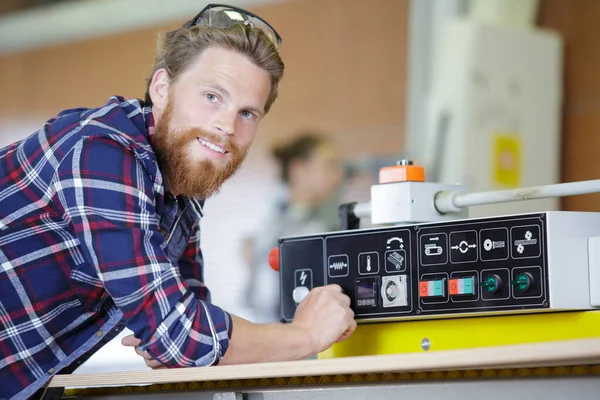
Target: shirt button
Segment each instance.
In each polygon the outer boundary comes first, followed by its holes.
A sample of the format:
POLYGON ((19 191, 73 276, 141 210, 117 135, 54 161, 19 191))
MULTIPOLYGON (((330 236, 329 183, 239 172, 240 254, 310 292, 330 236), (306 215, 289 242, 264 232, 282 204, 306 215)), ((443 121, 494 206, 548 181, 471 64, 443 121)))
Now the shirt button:
POLYGON ((53 374, 55 370, 54 368, 51 368, 48 370, 48 374, 53 374))
POLYGON ((100 331, 97 331, 96 336, 101 337, 103 334, 102 330, 98 330, 100 331))

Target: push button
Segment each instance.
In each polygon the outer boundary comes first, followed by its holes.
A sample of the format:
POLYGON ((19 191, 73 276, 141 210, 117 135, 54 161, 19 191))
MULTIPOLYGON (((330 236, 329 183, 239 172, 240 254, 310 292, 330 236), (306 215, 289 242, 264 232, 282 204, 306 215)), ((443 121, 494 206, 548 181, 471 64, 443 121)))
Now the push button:
POLYGON ((420 297, 425 298, 440 297, 444 297, 445 294, 444 289, 444 280, 434 280, 432 281, 420 281, 419 285, 420 293, 420 297))
POLYGON ((462 278, 453 279, 449 280, 449 293, 451 296, 460 295, 475 295, 474 288, 474 277, 466 277, 462 278))

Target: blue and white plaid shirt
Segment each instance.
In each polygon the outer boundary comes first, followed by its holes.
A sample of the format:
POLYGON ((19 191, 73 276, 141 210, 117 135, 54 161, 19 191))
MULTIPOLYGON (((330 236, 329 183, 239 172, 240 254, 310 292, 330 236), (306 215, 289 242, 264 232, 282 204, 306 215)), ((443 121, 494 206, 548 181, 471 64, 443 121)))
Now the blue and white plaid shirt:
POLYGON ((151 110, 139 101, 113 97, 102 108, 66 110, 50 120, 34 135, 0 150, 0 398, 27 398, 48 382, 54 374, 71 370, 117 332, 124 323, 142 342, 140 347, 168 367, 216 365, 228 348, 232 324, 230 314, 210 303, 209 291, 203 283, 199 225, 203 203, 195 199, 171 197, 150 144, 154 126, 151 110))

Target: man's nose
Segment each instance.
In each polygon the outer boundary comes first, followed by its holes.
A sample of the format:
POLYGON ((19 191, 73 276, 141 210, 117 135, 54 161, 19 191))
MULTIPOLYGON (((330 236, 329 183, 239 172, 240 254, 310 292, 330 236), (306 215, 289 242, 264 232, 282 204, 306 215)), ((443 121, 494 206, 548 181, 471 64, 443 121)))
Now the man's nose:
POLYGON ((220 133, 228 135, 232 135, 235 131, 235 125, 236 121, 237 113, 226 110, 224 110, 218 114, 215 120, 214 124, 214 128, 220 133))

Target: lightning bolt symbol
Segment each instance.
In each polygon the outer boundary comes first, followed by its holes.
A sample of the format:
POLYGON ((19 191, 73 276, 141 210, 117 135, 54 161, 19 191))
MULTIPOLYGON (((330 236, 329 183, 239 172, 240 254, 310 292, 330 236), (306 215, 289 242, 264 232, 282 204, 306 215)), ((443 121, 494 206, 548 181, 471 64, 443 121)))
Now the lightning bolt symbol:
POLYGON ((302 271, 301 273, 300 280, 303 287, 305 284, 305 283, 307 276, 305 271, 302 271))

